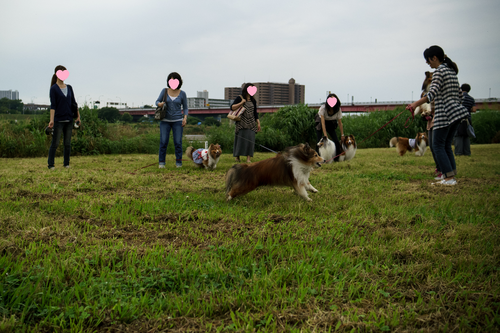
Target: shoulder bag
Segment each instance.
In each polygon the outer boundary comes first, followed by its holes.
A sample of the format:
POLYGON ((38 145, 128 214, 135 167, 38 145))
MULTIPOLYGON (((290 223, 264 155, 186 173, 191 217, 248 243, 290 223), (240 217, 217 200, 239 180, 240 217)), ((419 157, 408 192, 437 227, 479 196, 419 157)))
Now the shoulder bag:
MULTIPOLYGON (((236 110, 234 111, 231 109, 227 117, 228 118, 234 121, 239 121, 241 120, 241 116, 246 109, 245 110, 244 104, 236 110)), ((240 96, 242 99, 243 101, 243 98, 244 97, 240 96)))
POLYGON ((74 93, 72 87, 73 86, 68 85, 68 86, 71 90, 72 95, 71 102, 71 107, 72 115, 74 119, 78 118, 78 105, 74 97, 74 93))
POLYGON ((476 138, 475 132, 473 127, 470 123, 468 119, 466 119, 467 125, 467 133, 468 137, 472 138, 476 138))
POLYGON ((161 107, 159 106, 158 105, 155 111, 154 118, 156 120, 161 120, 165 118, 167 110, 167 104, 166 102, 167 98, 168 88, 165 88, 165 92, 163 98, 163 104, 161 107))

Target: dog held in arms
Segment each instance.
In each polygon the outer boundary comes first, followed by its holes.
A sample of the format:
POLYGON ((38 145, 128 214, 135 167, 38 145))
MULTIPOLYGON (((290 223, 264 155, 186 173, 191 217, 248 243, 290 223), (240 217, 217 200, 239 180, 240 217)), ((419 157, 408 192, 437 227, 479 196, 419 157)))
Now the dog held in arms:
MULTIPOLYGON (((420 114, 421 114, 422 117, 431 117, 432 115, 432 107, 430 103, 425 103, 416 108, 414 114, 416 116, 420 114)), ((422 85, 422 90, 421 97, 424 97, 429 91, 431 85, 433 73, 428 71, 426 72, 425 73, 425 77, 424 81, 422 85)))
POLYGON ((196 150, 191 146, 186 149, 186 154, 189 159, 191 159, 196 166, 211 170, 215 169, 222 153, 222 151, 219 144, 210 144, 209 149, 203 149, 201 148, 196 150))
POLYGON ((417 134, 416 139, 411 139, 399 137, 393 137, 389 143, 390 147, 396 147, 398 152, 401 157, 408 151, 415 150, 415 156, 423 156, 428 146, 428 138, 426 132, 421 132, 417 134))
MULTIPOLYGON (((347 135, 340 143, 342 152, 339 156, 339 162, 351 160, 355 155, 357 148, 357 146, 354 135, 347 135)), ((325 163, 332 163, 334 158, 337 154, 336 147, 333 141, 329 139, 324 135, 321 140, 317 144, 319 149, 320 156, 324 158, 327 162, 325 163)))
POLYGON ((275 157, 249 164, 236 164, 228 170, 225 177, 226 183, 226 195, 228 201, 238 196, 244 195, 258 187, 267 185, 272 186, 288 186, 293 187, 298 195, 308 201, 313 201, 308 197, 307 190, 314 193, 319 192, 309 182, 310 173, 316 165, 320 167, 326 160, 320 156, 307 143, 287 148, 282 152, 278 153, 275 157))

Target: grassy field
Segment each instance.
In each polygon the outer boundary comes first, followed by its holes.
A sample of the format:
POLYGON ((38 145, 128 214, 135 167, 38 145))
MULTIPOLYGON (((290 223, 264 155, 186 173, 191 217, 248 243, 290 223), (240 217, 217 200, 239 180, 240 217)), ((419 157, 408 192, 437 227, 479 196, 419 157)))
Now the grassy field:
MULTIPOLYGON (((431 332, 440 331, 487 332, 500 331, 500 145, 473 145, 471 157, 458 158, 458 185, 450 187, 434 186, 432 157, 429 151, 421 159, 409 154, 399 158, 394 148, 359 149, 353 161, 326 165, 314 171, 309 180, 320 192, 309 196, 314 200, 309 203, 296 196, 291 188, 261 188, 229 203, 225 201, 224 174, 233 163, 232 152, 225 151, 216 170, 210 172, 196 169, 187 161, 181 169, 174 168, 174 156, 167 155, 167 169, 158 169, 156 165, 129 173, 158 160, 156 155, 117 155, 72 157, 70 170, 62 168, 62 157, 56 158, 56 171, 47 171, 46 158, 0 160, 0 332, 233 332, 282 331, 291 332, 356 331, 431 332)), ((253 161, 273 156, 258 152, 253 161)))

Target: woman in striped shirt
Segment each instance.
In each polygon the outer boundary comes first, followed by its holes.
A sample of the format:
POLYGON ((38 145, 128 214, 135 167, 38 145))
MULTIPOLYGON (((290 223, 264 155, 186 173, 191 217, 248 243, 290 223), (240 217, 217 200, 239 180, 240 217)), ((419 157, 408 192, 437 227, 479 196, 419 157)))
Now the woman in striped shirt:
POLYGON ((437 184, 450 185, 456 185, 456 180, 454 176, 457 174, 455 161, 451 145, 456 131, 460 121, 468 116, 467 109, 461 105, 462 95, 457 77, 458 71, 457 65, 448 58, 441 47, 437 46, 432 46, 424 51, 424 57, 431 68, 436 69, 433 74, 431 86, 429 92, 419 100, 407 106, 407 109, 413 108, 414 109, 424 103, 428 103, 435 102, 435 110, 433 132, 433 139, 432 150, 434 151, 439 169, 442 173, 441 181, 437 184))

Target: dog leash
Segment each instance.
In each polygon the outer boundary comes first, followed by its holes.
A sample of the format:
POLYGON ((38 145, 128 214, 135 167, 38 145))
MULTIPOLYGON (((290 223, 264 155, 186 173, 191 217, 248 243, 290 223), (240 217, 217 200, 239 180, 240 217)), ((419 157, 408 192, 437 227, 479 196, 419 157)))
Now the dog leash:
MULTIPOLYGON (((266 149, 272 152, 277 154, 278 152, 275 151, 262 145, 258 144, 256 145, 260 145, 259 146, 266 149)), ((236 136, 239 138, 245 140, 252 143, 252 141, 242 137, 238 135, 236 136)))

